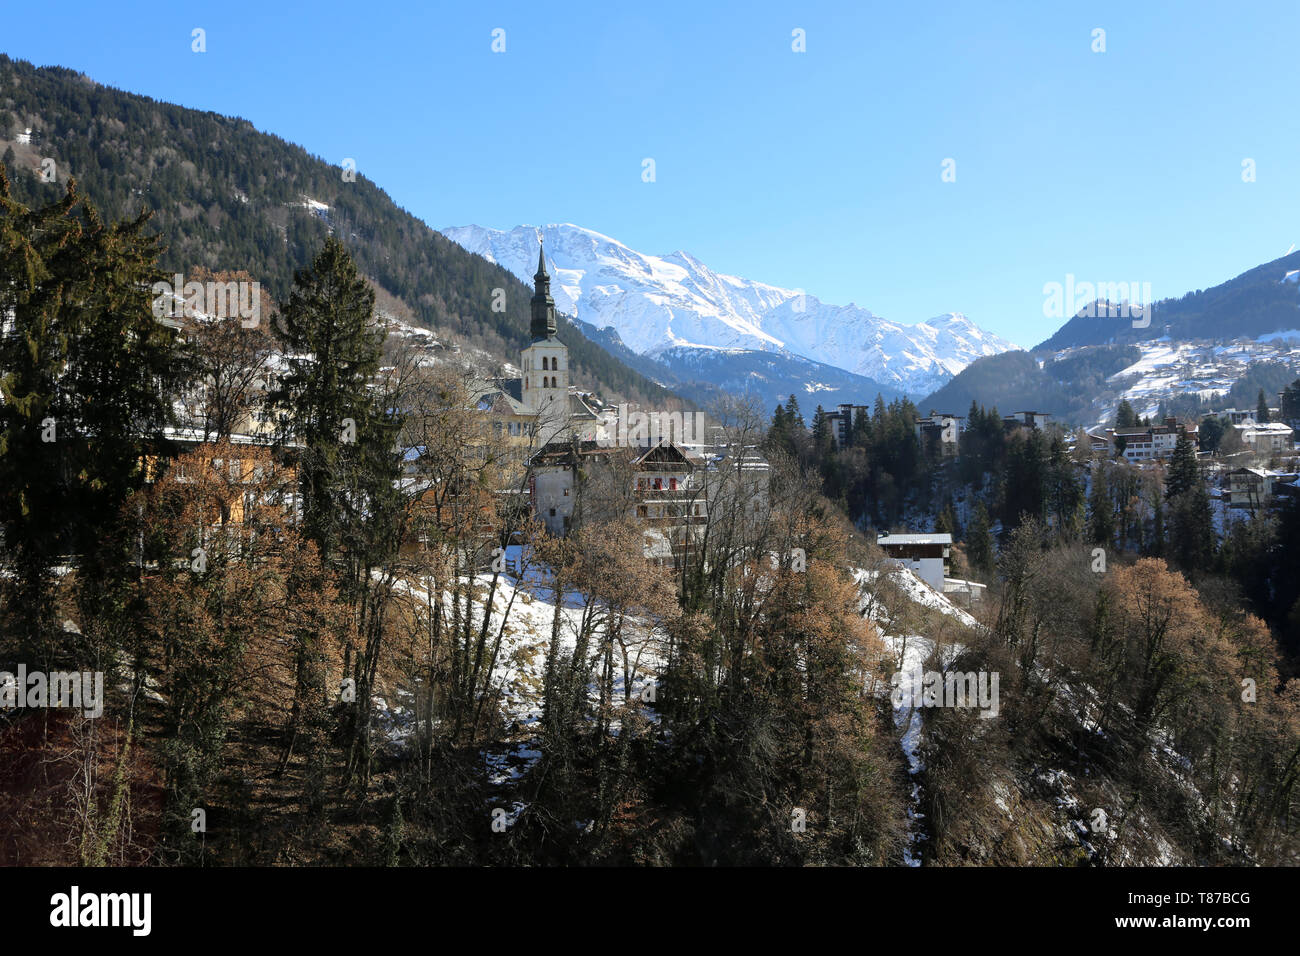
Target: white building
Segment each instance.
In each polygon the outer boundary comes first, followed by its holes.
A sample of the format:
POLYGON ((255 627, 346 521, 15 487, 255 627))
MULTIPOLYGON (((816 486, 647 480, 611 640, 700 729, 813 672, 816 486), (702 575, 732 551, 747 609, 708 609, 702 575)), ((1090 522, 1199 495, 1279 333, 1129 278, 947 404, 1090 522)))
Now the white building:
POLYGON ((960 435, 965 429, 965 417, 956 415, 931 411, 929 416, 918 420, 915 427, 916 436, 924 448, 931 441, 939 451, 942 455, 953 455, 957 453, 960 435))
POLYGON ((878 537, 877 543, 887 554, 928 584, 938 593, 944 593, 946 577, 948 573, 952 538, 950 534, 906 534, 887 534, 878 537))
POLYGON ((842 449, 849 444, 855 423, 861 418, 870 418, 870 409, 864 405, 840 404, 835 411, 824 411, 823 416, 829 428, 833 448, 842 449))
POLYGON ((1241 424, 1233 425, 1245 444, 1258 454, 1266 454, 1292 451, 1294 444, 1294 432, 1290 426, 1282 422, 1259 423, 1247 420, 1241 424))

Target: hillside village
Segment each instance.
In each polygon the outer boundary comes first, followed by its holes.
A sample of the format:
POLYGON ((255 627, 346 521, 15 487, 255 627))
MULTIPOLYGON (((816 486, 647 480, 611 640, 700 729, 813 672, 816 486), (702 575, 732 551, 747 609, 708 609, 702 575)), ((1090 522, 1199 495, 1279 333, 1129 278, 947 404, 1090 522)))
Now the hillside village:
MULTIPOLYGON (((982 362, 1017 362, 1032 385, 1063 362, 1086 366, 1068 404, 920 401, 845 372, 832 407, 803 408, 828 391, 796 390, 769 409, 745 388, 671 392, 666 359, 619 349, 618 333, 559 313, 552 285, 575 282, 538 236, 510 234, 511 271, 415 221, 377 189, 239 121, 153 102, 0 57, 0 137, 7 135, 0 186, 0 864, 97 866, 768 865, 938 866, 1293 865, 1300 861, 1300 382, 1290 341, 1064 345, 1049 357, 1015 353, 956 313, 889 335, 941 343, 890 375, 943 390, 982 362), (40 160, 58 130, 79 180, 41 181, 40 160), (178 152, 187 141, 226 143, 222 151, 178 152), (163 198, 156 219, 141 211, 145 195, 163 198)), ((796 293, 735 279, 716 295, 750 296, 754 322, 772 309, 822 360, 835 357, 796 310, 796 293)), ((846 316, 860 361, 889 363, 869 311, 813 303, 814 317, 846 316)), ((681 256, 647 260, 705 305, 682 275, 719 277, 681 256)), ((726 350, 696 341, 674 368, 704 368, 726 350)), ((615 298, 591 271, 564 301, 615 298)), ((768 350, 785 375, 802 375, 814 359, 768 350)), ((663 321, 651 281, 636 303, 663 321)), ((1095 333, 1071 319, 1061 329, 1072 342, 1095 333)))
MULTIPOLYGON (((722 425, 707 425, 704 413, 609 404, 569 383, 568 347, 559 339, 544 250, 539 250, 529 343, 521 349, 518 368, 505 367, 502 375, 483 377, 481 365, 461 362, 426 331, 380 315, 376 321, 397 360, 417 369, 441 366, 463 369, 465 410, 474 413, 476 453, 485 466, 491 465, 496 494, 513 509, 523 495, 528 513, 552 534, 561 536, 587 519, 634 518, 644 527, 646 557, 673 568, 708 526, 709 504, 727 496, 730 482, 740 488, 753 514, 765 514, 768 465, 757 445, 728 445, 722 425)), ((225 368, 192 386, 176 403, 177 422, 164 433, 180 447, 198 451, 213 440, 268 449, 291 463, 300 444, 283 429, 288 415, 269 398, 280 385, 282 370, 315 360, 311 354, 284 354, 266 343, 249 366, 225 368), (208 398, 221 389, 217 378, 243 380, 237 416, 213 408, 208 398)), ((236 283, 208 281, 196 284, 194 300, 168 299, 162 321, 185 343, 201 348, 208 344, 205 331, 225 318, 204 313, 197 294, 236 283)), ((403 476, 394 483, 403 488, 414 487, 430 449, 400 435, 403 476)), ((378 368, 372 388, 383 389, 411 370, 388 364, 378 368)), ((237 458, 229 467, 242 468, 237 458)))

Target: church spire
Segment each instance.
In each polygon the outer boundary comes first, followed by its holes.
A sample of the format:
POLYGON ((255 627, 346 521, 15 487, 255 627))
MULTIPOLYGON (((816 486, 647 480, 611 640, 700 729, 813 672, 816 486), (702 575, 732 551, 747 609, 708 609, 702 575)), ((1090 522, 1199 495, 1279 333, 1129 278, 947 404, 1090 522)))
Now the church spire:
POLYGON ((541 237, 539 235, 539 252, 538 269, 535 275, 535 293, 531 300, 531 317, 530 328, 531 336, 534 341, 555 337, 556 331, 555 306, 549 290, 550 279, 546 267, 541 237))

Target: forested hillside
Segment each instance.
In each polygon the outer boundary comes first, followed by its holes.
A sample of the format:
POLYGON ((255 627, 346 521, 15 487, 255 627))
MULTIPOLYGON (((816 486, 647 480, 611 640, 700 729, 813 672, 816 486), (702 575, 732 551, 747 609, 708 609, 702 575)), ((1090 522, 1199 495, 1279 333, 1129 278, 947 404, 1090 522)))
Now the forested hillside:
MULTIPOLYGON (((331 229, 344 241, 363 273, 405 307, 413 321, 457 342, 479 347, 512 362, 526 339, 530 290, 505 270, 467 252, 402 209, 382 189, 358 172, 345 180, 345 170, 241 119, 189 109, 103 86, 86 76, 60 67, 38 67, 0 55, 0 155, 9 169, 14 198, 32 206, 61 196, 69 176, 107 218, 130 218, 146 207, 155 212, 152 224, 165 240, 160 265, 171 273, 203 267, 216 271, 248 271, 279 302, 288 291, 295 271, 305 266, 331 229), (493 311, 493 289, 504 289, 505 312, 493 311), (53 159, 54 183, 44 181, 43 160, 53 159), (30 145, 16 141, 28 127, 32 130, 30 145)), ((646 400, 664 396, 664 389, 575 333, 566 336, 575 383, 618 397, 646 400)))
POLYGON ((1103 398, 1114 389, 1105 379, 1136 361, 1140 351, 1134 346, 1107 345, 1083 349, 1057 360, 1049 360, 1041 368, 1030 353, 1019 351, 978 359, 921 403, 922 410, 934 409, 957 414, 974 402, 996 407, 1008 413, 1018 410, 1045 411, 1064 421, 1085 424, 1092 420, 1090 411, 1096 399, 1103 398))
POLYGON ((1118 317, 1075 315, 1052 335, 1036 347, 1034 351, 1056 350, 1076 346, 1149 341, 1167 334, 1176 340, 1203 339, 1253 338, 1277 331, 1293 330, 1300 326, 1300 289, 1291 273, 1300 268, 1300 251, 1259 266, 1209 289, 1190 291, 1178 298, 1156 301, 1150 325, 1136 329, 1130 316, 1118 317))

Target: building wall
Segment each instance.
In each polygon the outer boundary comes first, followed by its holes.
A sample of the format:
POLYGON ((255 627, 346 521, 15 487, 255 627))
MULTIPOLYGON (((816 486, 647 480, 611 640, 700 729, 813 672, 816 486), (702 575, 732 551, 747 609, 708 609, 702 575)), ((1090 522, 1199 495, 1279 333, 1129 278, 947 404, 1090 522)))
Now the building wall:
POLYGON ((532 477, 533 504, 535 513, 542 521, 551 535, 562 535, 567 531, 573 517, 575 500, 574 474, 565 466, 540 466, 535 468, 532 477))
POLYGON ((945 561, 941 558, 906 558, 898 559, 903 566, 908 568, 922 580, 942 595, 944 589, 945 569, 945 561))
POLYGON ((524 405, 533 411, 541 412, 549 408, 564 408, 567 414, 569 375, 567 361, 567 347, 560 342, 547 340, 533 343, 521 352, 523 367, 522 371, 523 385, 521 398, 524 405), (555 385, 545 384, 553 381, 555 385))

